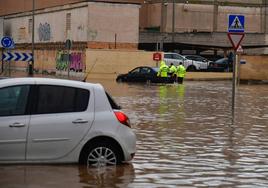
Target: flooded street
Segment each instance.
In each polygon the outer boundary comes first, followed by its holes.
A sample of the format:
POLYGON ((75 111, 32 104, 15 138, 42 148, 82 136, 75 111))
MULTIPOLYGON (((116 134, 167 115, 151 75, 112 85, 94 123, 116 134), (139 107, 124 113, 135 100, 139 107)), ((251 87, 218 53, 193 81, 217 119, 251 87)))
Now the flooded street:
POLYGON ((112 167, 108 167, 97 169, 89 169, 76 165, 22 165, 0 166, 0 187, 9 188, 25 187, 29 188, 44 187, 131 187, 135 188, 172 187, 235 187, 239 188, 254 187, 268 187, 268 85, 240 85, 237 91, 235 118, 232 126, 231 111, 232 81, 189 81, 181 85, 150 85, 117 83, 113 80, 91 80, 103 84, 106 89, 128 115, 137 136, 137 152, 133 161, 129 164, 112 167))

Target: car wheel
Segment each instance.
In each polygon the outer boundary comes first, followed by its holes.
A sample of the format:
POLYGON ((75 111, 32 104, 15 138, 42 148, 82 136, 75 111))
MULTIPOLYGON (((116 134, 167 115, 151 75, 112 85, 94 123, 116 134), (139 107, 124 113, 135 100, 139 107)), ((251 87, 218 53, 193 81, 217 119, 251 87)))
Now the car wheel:
POLYGON ((191 72, 196 71, 196 67, 192 65, 188 67, 187 71, 193 71, 191 72))
POLYGON ((104 142, 102 143, 96 143, 91 146, 90 146, 85 150, 83 158, 82 163, 87 165, 88 167, 92 166, 95 167, 99 167, 113 165, 120 164, 122 161, 123 156, 121 155, 120 154, 119 149, 115 146, 114 145, 104 142))
POLYGON ((124 80, 121 78, 116 79, 117 82, 122 82, 124 80))

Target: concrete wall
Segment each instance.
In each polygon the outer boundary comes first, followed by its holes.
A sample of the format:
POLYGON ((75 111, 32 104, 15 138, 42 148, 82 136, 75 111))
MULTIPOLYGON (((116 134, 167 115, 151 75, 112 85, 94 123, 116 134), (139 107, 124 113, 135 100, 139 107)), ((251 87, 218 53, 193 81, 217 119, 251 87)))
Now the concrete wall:
POLYGON ((123 51, 113 50, 90 50, 90 49, 86 51, 86 72, 89 72, 89 77, 94 77, 94 75, 104 74, 105 75, 110 74, 110 76, 115 77, 119 74, 122 73, 126 73, 134 68, 138 66, 146 65, 151 66, 156 66, 156 62, 154 61, 153 60, 153 52, 139 51, 133 51, 127 50, 123 51))
POLYGON ((240 79, 243 80, 268 80, 268 56, 247 56, 243 55, 242 58, 246 60, 246 64, 244 64, 240 65, 240 79))
MULTIPOLYGON (((96 48, 109 48, 109 44, 114 48, 132 48, 137 49, 139 38, 139 5, 131 4, 119 4, 91 2, 89 3, 83 3, 66 5, 62 7, 47 8, 36 12, 35 19, 35 43, 47 43, 64 42, 68 39, 75 41, 81 41, 90 42, 89 47, 96 48), (70 15, 70 24, 67 24, 67 15, 70 15), (70 28, 66 27, 70 25, 70 28), (115 46, 117 42, 117 47, 115 46)), ((15 43, 31 43, 32 39, 31 21, 32 17, 31 12, 19 14, 5 17, 4 21, 5 23, 5 34, 11 36, 14 40, 15 43)))
MULTIPOLYGON (((69 10, 65 10, 53 12, 49 12, 43 11, 36 15, 35 16, 35 42, 57 42, 64 41, 68 38, 75 41, 87 41, 87 18, 88 10, 86 6, 81 8, 76 8, 69 10), (67 12, 71 14, 71 31, 67 34, 66 25, 66 16, 67 12)), ((15 43, 30 43, 32 39, 31 23, 29 20, 33 18, 29 14, 24 16, 17 16, 13 17, 5 18, 5 27, 4 29, 6 34, 12 36, 15 43)))
POLYGON ((138 43, 139 29, 139 5, 121 4, 94 3, 89 3, 88 11, 89 15, 89 21, 88 25, 89 29, 89 37, 88 41, 110 42, 129 43, 138 43))
POLYGON ((226 32, 227 32, 228 26, 228 15, 231 14, 241 14, 245 16, 245 32, 252 33, 258 33, 262 32, 262 28, 261 27, 262 25, 261 20, 262 22, 261 13, 261 8, 255 7, 244 7, 240 8, 238 7, 224 6, 220 6, 218 12, 218 19, 217 17, 218 22, 218 26, 217 31, 226 32))
MULTIPOLYGON (((258 33, 263 32, 264 28, 264 18, 262 15, 262 9, 259 7, 254 7, 225 6, 217 5, 217 15, 214 11, 215 6, 212 4, 191 4, 177 3, 175 6, 175 32, 191 32, 195 31, 200 32, 210 32, 215 31, 222 32, 226 32, 228 27, 228 14, 241 14, 245 15, 245 32, 252 33, 258 33), (214 23, 217 26, 214 29, 214 23)), ((140 17, 143 18, 147 16, 147 20, 140 23, 141 28, 161 26, 161 3, 155 3, 153 4, 149 4, 143 5, 140 17)), ((166 24, 163 24, 164 28, 163 31, 168 32, 172 32, 173 5, 172 3, 167 3, 163 8, 164 12, 162 18, 166 24)))
MULTIPOLYGON (((32 9, 32 4, 33 0, 0 0, 0 15, 4 15, 16 13, 20 12, 31 11, 32 9)), ((52 0, 54 1, 48 0, 35 0, 35 8, 38 9, 46 8, 51 7, 62 5, 70 3, 82 2, 84 0, 52 0)))

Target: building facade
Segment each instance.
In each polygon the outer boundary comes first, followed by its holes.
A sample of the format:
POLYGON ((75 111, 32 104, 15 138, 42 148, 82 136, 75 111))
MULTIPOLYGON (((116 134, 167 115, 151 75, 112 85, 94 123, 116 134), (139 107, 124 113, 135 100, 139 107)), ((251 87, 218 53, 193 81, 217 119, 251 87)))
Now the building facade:
MULTIPOLYGON (((123 46, 126 48, 137 48, 139 32, 139 5, 135 4, 108 3, 98 2, 80 2, 78 3, 72 3, 48 8, 36 9, 34 15, 34 42, 38 44, 52 43, 62 43, 69 39, 74 42, 86 43, 86 45, 92 48, 119 48, 123 46)), ((3 16, 4 22, 4 36, 11 36, 16 44, 22 44, 31 43, 32 39, 32 30, 33 18, 31 10, 25 12, 10 14, 3 16)))

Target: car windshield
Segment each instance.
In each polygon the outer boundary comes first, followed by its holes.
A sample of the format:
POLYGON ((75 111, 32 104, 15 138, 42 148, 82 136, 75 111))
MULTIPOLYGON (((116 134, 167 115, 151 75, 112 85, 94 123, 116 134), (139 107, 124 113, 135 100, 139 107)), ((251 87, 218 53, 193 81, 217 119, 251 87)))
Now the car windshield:
POLYGON ((221 58, 223 59, 219 59, 214 62, 216 63, 223 63, 227 62, 227 58, 221 58))

